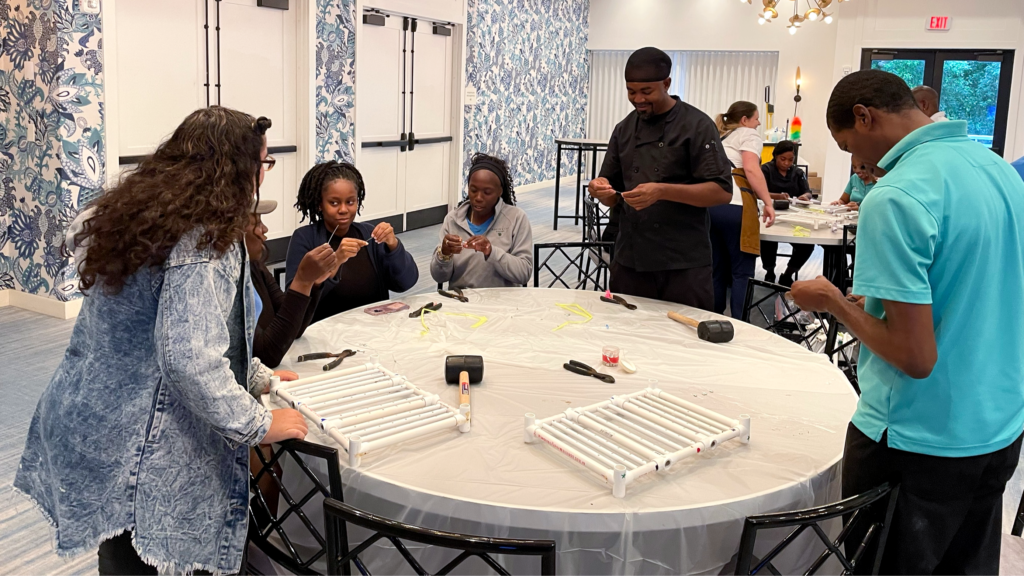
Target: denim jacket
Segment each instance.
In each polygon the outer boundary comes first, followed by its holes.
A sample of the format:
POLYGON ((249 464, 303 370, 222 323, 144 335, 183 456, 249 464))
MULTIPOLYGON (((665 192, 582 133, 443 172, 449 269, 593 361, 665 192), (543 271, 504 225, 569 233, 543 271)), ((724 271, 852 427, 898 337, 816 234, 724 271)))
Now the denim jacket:
POLYGON ((250 352, 254 326, 254 302, 245 250, 237 243, 219 257, 212 249, 196 250, 197 231, 182 237, 163 266, 138 270, 118 295, 106 295, 98 285, 87 294, 64 358, 36 407, 14 486, 31 498, 55 527, 57 552, 68 555, 95 549, 99 542, 125 530, 133 530, 134 544, 142 559, 164 573, 204 569, 215 573, 239 570, 247 529, 249 446, 257 444, 269 430, 272 415, 255 399, 271 375, 250 352))

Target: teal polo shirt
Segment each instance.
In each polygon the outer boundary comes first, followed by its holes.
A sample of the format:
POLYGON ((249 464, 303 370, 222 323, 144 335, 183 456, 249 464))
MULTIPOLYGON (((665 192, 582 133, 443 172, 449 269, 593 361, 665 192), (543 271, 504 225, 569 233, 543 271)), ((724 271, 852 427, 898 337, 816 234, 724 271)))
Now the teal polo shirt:
POLYGON ((878 162, 888 172, 862 204, 859 220, 853 293, 866 296, 865 310, 874 317, 884 318, 882 300, 931 305, 939 359, 928 379, 912 379, 862 346, 858 379, 862 392, 852 424, 877 442, 888 429, 888 446, 901 450, 942 457, 965 457, 990 453, 1010 445, 1024 430, 1024 181, 1007 162, 983 146, 968 139, 966 121, 951 121, 925 125, 906 136, 878 162))
POLYGON ((874 187, 875 183, 865 184, 856 174, 852 174, 844 192, 844 193, 848 195, 849 201, 860 204, 867 195, 870 190, 874 187))

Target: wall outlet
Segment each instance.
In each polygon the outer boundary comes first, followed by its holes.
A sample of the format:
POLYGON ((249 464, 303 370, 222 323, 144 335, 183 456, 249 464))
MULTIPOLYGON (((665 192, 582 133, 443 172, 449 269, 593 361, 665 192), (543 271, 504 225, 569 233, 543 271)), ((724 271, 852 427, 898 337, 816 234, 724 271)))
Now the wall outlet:
POLYGON ((475 106, 477 103, 477 92, 474 86, 467 86, 465 90, 465 105, 470 106, 475 106))
POLYGON ((844 77, 852 73, 852 67, 848 65, 844 66, 843 67, 843 75, 844 77))
POLYGON ((79 0, 79 7, 81 12, 88 14, 100 14, 100 0, 79 0))

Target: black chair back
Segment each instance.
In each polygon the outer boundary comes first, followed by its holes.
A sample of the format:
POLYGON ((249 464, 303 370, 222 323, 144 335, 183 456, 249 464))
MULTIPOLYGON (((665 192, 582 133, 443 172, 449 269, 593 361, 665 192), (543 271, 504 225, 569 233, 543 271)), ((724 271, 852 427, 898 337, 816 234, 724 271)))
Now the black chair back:
POLYGON ((557 283, 569 289, 604 291, 608 289, 610 270, 610 256, 606 261, 601 251, 612 253, 615 247, 613 242, 571 242, 567 243, 543 243, 534 245, 534 287, 541 287, 541 271, 546 271, 544 287, 552 287, 557 283), (545 256, 541 258, 543 252, 545 256))
POLYGON ((602 241, 602 234, 609 221, 610 217, 609 210, 592 197, 588 193, 584 198, 583 236, 582 241, 587 242, 598 242, 602 241))
POLYGON ((857 228, 857 224, 848 224, 843 226, 843 243, 840 258, 840 265, 839 278, 837 278, 837 286, 845 296, 847 293, 848 289, 852 289, 855 259, 855 248, 857 228))
MULTIPOLYGON (((317 495, 338 500, 343 500, 338 451, 334 448, 297 440, 292 440, 272 445, 269 459, 258 446, 254 451, 260 463, 255 475, 250 471, 250 488, 253 494, 250 500, 248 539, 261 551, 274 561, 295 574, 318 575, 312 565, 327 553, 323 528, 314 524, 304 510, 319 505, 313 500, 317 495), (294 461, 305 477, 312 482, 313 487, 303 495, 292 495, 281 479, 280 465, 286 458, 294 461), (308 543, 309 539, 304 537, 307 532, 319 547, 305 554, 298 550, 294 541, 295 534, 290 535, 285 531, 284 522, 293 515, 299 518, 304 528, 303 543, 308 543), (326 481, 313 471, 304 457, 323 460, 327 471, 326 481), (279 493, 287 505, 285 511, 279 511, 275 492, 279 493)), ((289 484, 294 487, 297 479, 290 479, 289 484)), ((306 551, 309 545, 298 547, 306 551)))
POLYGON ((790 289, 784 286, 755 279, 749 279, 744 304, 742 320, 761 327, 801 345, 814 352, 824 351, 827 346, 827 336, 829 324, 828 318, 816 312, 808 313, 802 311, 784 296, 790 289), (758 314, 751 319, 754 311, 758 314), (812 321, 806 324, 808 318, 812 321))
POLYGON ((850 333, 845 333, 846 337, 843 342, 839 342, 840 329, 844 327, 836 318, 830 316, 825 351, 830 360, 845 374, 859 396, 860 392, 859 383, 857 372, 857 365, 859 357, 859 351, 860 341, 850 333))
POLYGON ((814 574, 830 557, 835 556, 842 566, 844 575, 852 573, 860 562, 870 559, 873 565, 871 574, 878 574, 898 494, 898 486, 892 487, 887 483, 866 492, 829 505, 796 511, 752 516, 746 518, 741 538, 735 574, 740 575, 760 574, 764 570, 776 575, 780 574, 771 562, 809 527, 826 548, 813 562, 803 574, 814 574), (788 527, 796 528, 760 560, 756 560, 753 553, 758 531, 788 527), (823 522, 843 516, 843 528, 834 540, 829 537, 821 526, 823 522), (846 543, 846 553, 841 549, 846 543))
POLYGON ((404 542, 410 542, 456 550, 462 552, 434 574, 447 574, 471 557, 478 557, 498 574, 506 575, 510 573, 491 555, 539 556, 541 563, 539 574, 554 575, 556 566, 556 548, 553 540, 526 540, 482 537, 432 530, 395 521, 362 511, 338 500, 326 499, 324 503, 324 513, 328 537, 328 569, 330 574, 349 574, 349 562, 355 564, 360 573, 366 575, 370 574, 359 555, 379 540, 385 539, 391 543, 415 574, 425 575, 430 573, 413 556, 404 542), (354 548, 349 548, 346 526, 347 522, 373 532, 371 536, 354 548))

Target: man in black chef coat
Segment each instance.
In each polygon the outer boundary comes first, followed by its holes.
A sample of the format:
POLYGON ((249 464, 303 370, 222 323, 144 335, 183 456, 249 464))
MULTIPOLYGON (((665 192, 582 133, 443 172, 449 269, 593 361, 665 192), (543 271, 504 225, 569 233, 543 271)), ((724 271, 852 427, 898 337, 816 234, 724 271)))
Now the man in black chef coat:
POLYGON ((626 63, 625 76, 628 98, 635 109, 613 131, 599 177, 589 183, 589 194, 610 208, 619 225, 611 271, 610 289, 614 292, 675 302, 711 311, 713 307, 712 264, 708 207, 730 203, 732 196, 731 165, 723 149, 716 126, 706 114, 669 94, 671 61, 667 53, 649 46, 635 51, 626 63))

